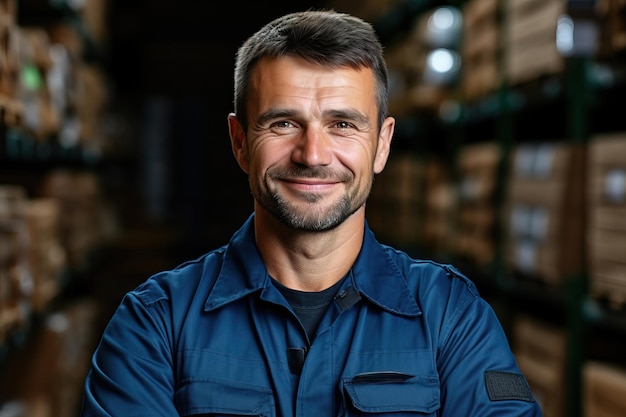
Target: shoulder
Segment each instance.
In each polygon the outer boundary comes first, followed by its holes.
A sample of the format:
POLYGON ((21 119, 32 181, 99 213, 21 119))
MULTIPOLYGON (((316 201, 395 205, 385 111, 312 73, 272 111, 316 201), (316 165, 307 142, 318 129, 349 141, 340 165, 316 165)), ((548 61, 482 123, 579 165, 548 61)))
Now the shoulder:
POLYGON ((206 294, 217 276, 221 267, 224 252, 224 248, 220 248, 203 255, 193 260, 187 261, 172 269, 158 272, 151 276, 145 281, 130 292, 129 295, 136 298, 147 307, 163 301, 168 301, 173 299, 182 301, 188 299, 201 291, 206 294), (206 292, 201 290, 206 286, 206 292))
POLYGON ((420 279, 426 281, 423 283, 430 283, 434 285, 448 285, 460 284, 467 287, 468 290, 475 292, 476 290, 475 286, 471 279, 462 272, 454 265, 427 259, 422 259, 414 257, 401 250, 388 246, 383 245, 383 247, 391 259, 398 267, 403 275, 412 280, 420 279))
POLYGON ((445 299, 464 304, 480 299, 480 295, 473 281, 454 265, 430 260, 415 258, 400 250, 387 246, 385 249, 404 277, 407 283, 417 298, 423 302, 430 299, 440 300, 445 299))

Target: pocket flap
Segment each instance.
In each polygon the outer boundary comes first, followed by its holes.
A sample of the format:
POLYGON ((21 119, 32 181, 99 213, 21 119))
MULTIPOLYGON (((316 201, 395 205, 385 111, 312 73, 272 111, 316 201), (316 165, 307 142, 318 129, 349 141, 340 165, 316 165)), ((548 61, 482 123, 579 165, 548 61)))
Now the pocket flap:
POLYGON ((398 373, 395 378, 389 378, 389 373, 380 373, 385 374, 386 378, 373 378, 371 373, 364 378, 358 375, 351 379, 344 379, 344 389, 353 407, 363 412, 417 412, 430 413, 440 408, 440 394, 438 378, 434 377, 415 376, 410 378, 400 378, 398 373))
POLYGON ((181 386, 176 393, 176 402, 182 415, 188 415, 214 413, 248 416, 273 416, 274 401, 272 392, 264 387, 242 384, 234 384, 230 381, 203 380, 205 381, 191 381, 181 386))

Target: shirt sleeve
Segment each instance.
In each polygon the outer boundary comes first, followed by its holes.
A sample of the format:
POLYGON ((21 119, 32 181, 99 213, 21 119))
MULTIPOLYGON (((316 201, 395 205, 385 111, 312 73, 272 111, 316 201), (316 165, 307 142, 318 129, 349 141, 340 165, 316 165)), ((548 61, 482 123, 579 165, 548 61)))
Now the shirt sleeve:
POLYGON ((528 384, 518 367, 505 333, 495 313, 489 304, 482 297, 465 298, 466 302, 457 304, 447 314, 447 322, 441 335, 437 364, 440 374, 442 401, 441 417, 453 417, 458 415, 488 417, 541 417, 542 413, 539 404, 535 401, 528 384))
POLYGON ((146 307, 134 293, 129 293, 124 298, 103 333, 100 343, 93 355, 91 368, 85 382, 85 389, 81 417, 132 416, 170 417, 178 415, 174 402, 174 379, 172 362, 173 358, 165 320, 161 320, 155 310, 162 308, 158 302, 146 307))

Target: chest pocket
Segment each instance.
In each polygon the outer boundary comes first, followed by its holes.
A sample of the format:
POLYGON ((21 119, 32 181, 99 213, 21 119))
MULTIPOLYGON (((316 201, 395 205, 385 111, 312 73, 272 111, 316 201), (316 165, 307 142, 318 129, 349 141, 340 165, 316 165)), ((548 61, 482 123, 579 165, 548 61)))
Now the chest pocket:
POLYGON ((395 417, 406 416, 434 416, 436 411, 440 408, 440 398, 439 383, 436 377, 413 376, 406 374, 391 372, 377 372, 371 373, 359 374, 352 378, 343 380, 345 400, 346 416, 391 416, 395 417))
POLYGON ((275 416, 273 395, 271 391, 261 387, 239 384, 235 384, 230 381, 206 380, 202 381, 192 381, 181 385, 176 393, 176 403, 178 404, 181 416, 250 416, 271 417, 275 416))
POLYGON ((175 402, 181 416, 252 416, 275 417, 275 402, 273 392, 268 381, 262 359, 253 355, 244 357, 218 351, 202 350, 189 350, 181 352, 178 358, 177 383, 175 395, 175 402))

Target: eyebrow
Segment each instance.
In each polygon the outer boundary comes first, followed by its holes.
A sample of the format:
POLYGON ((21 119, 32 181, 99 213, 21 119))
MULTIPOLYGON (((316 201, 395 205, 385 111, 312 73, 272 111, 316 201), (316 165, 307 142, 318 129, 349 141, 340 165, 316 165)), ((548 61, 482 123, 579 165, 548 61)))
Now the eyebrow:
POLYGON ((284 118, 291 118, 298 114, 298 112, 294 110, 284 109, 271 109, 258 115, 257 120, 259 124, 264 124, 270 120, 284 118))
POLYGON ((344 109, 342 110, 329 110, 324 112, 324 117, 329 118, 339 119, 343 119, 353 121, 359 124, 365 124, 369 123, 369 118, 365 115, 357 110, 351 109, 344 109))
MULTIPOLYGON (((350 120, 360 124, 365 124, 369 123, 369 118, 359 111, 352 109, 342 109, 340 110, 332 109, 323 112, 323 117, 326 118, 350 120)), ((260 114, 257 119, 260 124, 263 124, 271 120, 283 118, 292 118, 298 115, 299 111, 277 108, 279 109, 271 109, 260 114)))

